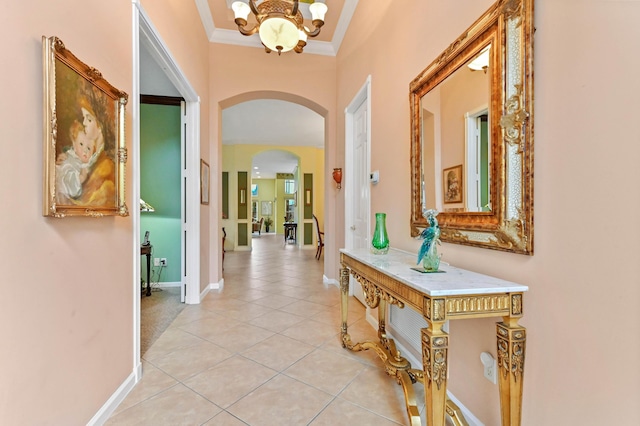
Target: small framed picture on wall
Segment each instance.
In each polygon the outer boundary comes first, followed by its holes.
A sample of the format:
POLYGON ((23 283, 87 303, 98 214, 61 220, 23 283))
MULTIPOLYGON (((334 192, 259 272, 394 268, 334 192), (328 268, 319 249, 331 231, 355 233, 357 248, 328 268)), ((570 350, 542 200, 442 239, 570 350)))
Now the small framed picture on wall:
POLYGON ((444 203, 461 203, 463 199, 462 165, 458 165, 443 170, 443 191, 444 203))

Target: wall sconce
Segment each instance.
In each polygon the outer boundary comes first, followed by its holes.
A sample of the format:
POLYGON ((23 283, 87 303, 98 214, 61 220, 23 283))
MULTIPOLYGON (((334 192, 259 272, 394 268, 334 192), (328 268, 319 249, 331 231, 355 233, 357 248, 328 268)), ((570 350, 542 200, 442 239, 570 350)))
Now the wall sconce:
POLYGON ((342 175, 342 168, 334 168, 332 174, 333 178, 337 185, 337 189, 341 189, 342 175))

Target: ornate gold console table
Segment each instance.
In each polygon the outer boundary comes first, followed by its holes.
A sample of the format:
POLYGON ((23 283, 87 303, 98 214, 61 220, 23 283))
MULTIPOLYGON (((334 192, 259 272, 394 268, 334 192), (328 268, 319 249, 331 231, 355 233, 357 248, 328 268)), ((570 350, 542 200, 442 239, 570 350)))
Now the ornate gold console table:
POLYGON ((498 370, 502 425, 520 426, 525 352, 526 329, 517 323, 523 314, 523 292, 529 290, 526 286, 449 266, 440 266, 444 273, 425 274, 410 269, 416 266, 416 257, 392 248, 387 255, 373 255, 366 249, 340 249, 341 268, 340 273, 341 307, 342 322, 341 333, 343 347, 355 351, 373 349, 384 362, 387 373, 395 378, 403 387, 410 424, 419 426, 421 421, 412 384, 419 381, 425 386, 426 419, 429 426, 444 426, 446 414, 459 424, 466 424, 458 408, 446 398, 449 336, 442 328, 446 320, 492 317, 502 317, 504 321, 497 323, 497 344, 498 370), (408 306, 422 313, 428 324, 428 328, 422 329, 422 346, 423 370, 414 369, 407 360, 400 355, 393 340, 387 337, 385 328, 387 304, 394 304, 401 308, 408 306), (347 330, 349 274, 353 275, 363 288, 367 305, 371 308, 378 308, 379 316, 378 342, 370 341, 353 344, 347 330))

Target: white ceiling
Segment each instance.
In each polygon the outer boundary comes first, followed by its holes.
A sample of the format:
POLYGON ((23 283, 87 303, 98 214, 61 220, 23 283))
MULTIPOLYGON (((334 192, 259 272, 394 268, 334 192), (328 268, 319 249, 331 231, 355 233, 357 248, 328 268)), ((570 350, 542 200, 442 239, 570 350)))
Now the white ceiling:
MULTIPOLYGON (((250 144, 255 145, 274 145, 286 150, 286 146, 306 146, 324 148, 324 118, 320 115, 306 107, 290 102, 279 100, 262 99, 244 102, 225 109, 222 113, 222 145, 250 144)), ((298 158, 289 152, 282 150, 271 150, 255 156, 253 160, 252 178, 275 178, 276 173, 292 173, 298 164, 298 158)))
MULTIPOLYGON (((245 102, 225 109, 222 114, 222 143, 227 145, 240 144, 268 145, 285 146, 309 146, 321 148, 324 146, 324 118, 308 108, 286 101, 265 99, 245 102)), ((239 33, 233 20, 233 13, 230 9, 231 0, 195 0, 203 25, 211 42, 253 46, 263 49, 257 35, 246 37, 239 33)), ((303 54, 311 54, 336 55, 358 0, 323 0, 329 8, 325 25, 318 40, 310 38, 303 54)), ((167 78, 165 73, 143 46, 140 48, 141 94, 180 97, 180 93, 167 78)), ((274 178, 276 173, 292 173, 298 164, 298 158, 289 152, 281 150, 271 150, 254 157, 254 167, 258 167, 262 178, 274 178)), ((257 178, 256 169, 252 169, 252 177, 257 178)), ((301 3, 301 10, 309 7, 301 3)), ((296 56, 294 52, 284 53, 296 56)))
POLYGON ((301 146, 309 146, 322 148, 324 144, 324 118, 309 108, 287 101, 267 99, 261 99, 244 102, 227 108, 222 113, 223 126, 222 131, 222 141, 224 145, 235 144, 243 144, 301 146))

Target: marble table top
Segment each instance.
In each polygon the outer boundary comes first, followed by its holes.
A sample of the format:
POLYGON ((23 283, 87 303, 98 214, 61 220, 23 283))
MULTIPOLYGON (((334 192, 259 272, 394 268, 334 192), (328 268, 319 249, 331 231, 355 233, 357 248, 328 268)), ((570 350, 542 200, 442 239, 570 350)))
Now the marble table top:
POLYGON ((410 268, 421 268, 416 264, 417 256, 392 248, 384 255, 372 254, 368 248, 358 249, 340 249, 340 252, 345 254, 354 259, 366 264, 383 273, 419 291, 431 296, 448 296, 522 292, 529 291, 527 286, 486 275, 473 272, 441 263, 438 273, 421 273, 410 268))

